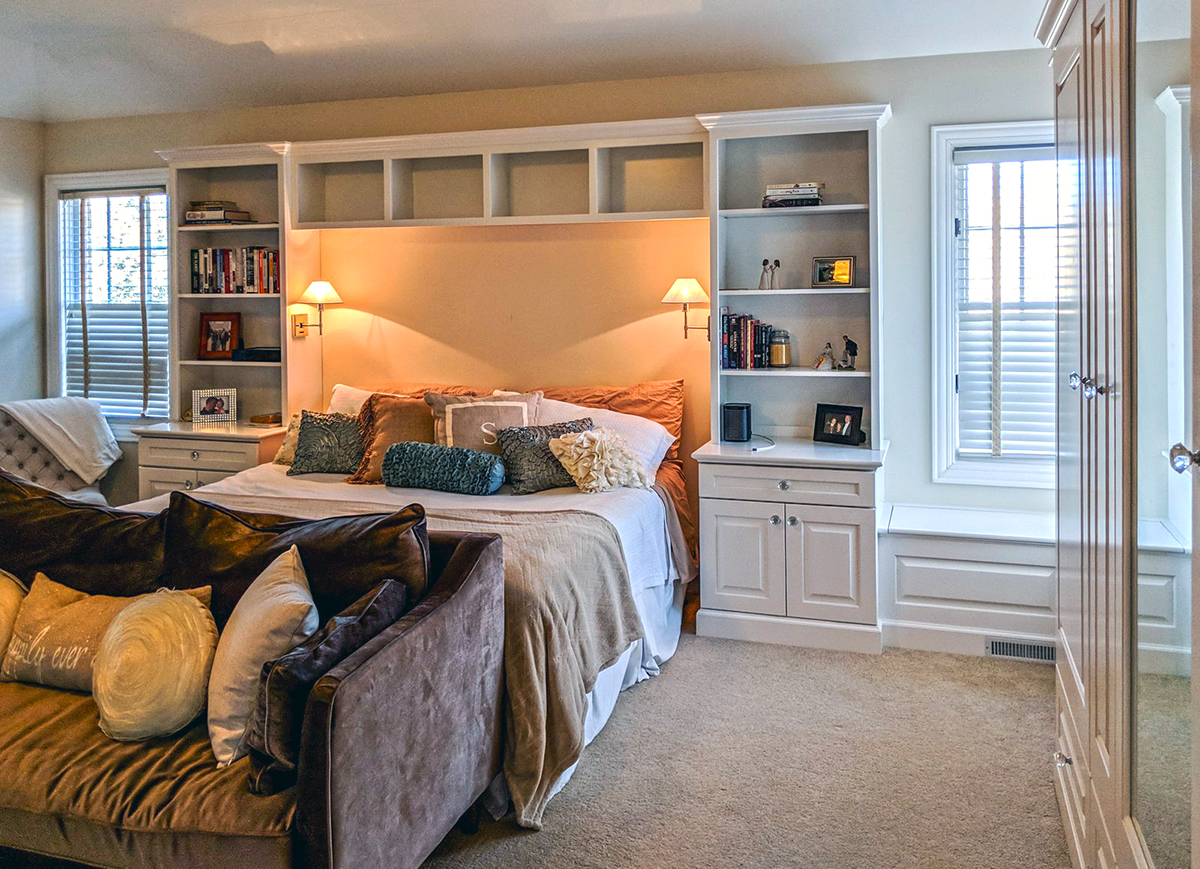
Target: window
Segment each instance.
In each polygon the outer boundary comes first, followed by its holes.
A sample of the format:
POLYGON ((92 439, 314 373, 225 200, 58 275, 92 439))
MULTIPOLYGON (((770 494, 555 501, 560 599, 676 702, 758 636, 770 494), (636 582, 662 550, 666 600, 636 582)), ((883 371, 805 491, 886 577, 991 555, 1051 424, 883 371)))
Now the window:
POLYGON ((934 127, 934 441, 934 479, 943 482, 1051 488, 1054 482, 1057 261, 1057 206, 1053 130, 1049 122, 934 127))
MULTIPOLYGON (((165 184, 108 186, 72 185, 70 175, 47 178, 48 231, 58 251, 49 276, 53 291, 50 319, 59 352, 51 354, 51 393, 96 399, 109 417, 164 418, 169 416, 168 210, 165 184)), ((82 182, 103 180, 90 175, 82 182)))

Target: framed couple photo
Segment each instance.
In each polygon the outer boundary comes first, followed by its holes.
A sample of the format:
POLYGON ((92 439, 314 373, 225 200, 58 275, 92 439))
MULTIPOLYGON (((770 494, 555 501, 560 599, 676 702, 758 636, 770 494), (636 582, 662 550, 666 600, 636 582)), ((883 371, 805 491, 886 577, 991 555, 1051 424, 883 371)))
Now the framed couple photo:
POLYGON ((859 406, 848 406, 817 403, 813 440, 823 442, 857 446, 865 442, 867 438, 861 429, 863 408, 859 406))

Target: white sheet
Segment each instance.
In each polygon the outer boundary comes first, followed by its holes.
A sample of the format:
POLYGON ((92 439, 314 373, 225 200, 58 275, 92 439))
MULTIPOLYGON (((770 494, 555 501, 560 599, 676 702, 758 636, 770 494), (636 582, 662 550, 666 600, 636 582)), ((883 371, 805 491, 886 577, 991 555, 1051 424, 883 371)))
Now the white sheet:
POLYGON ((77 397, 57 397, 7 402, 0 406, 53 454, 58 461, 77 475, 88 485, 94 485, 121 456, 120 449, 106 420, 99 402, 77 397))

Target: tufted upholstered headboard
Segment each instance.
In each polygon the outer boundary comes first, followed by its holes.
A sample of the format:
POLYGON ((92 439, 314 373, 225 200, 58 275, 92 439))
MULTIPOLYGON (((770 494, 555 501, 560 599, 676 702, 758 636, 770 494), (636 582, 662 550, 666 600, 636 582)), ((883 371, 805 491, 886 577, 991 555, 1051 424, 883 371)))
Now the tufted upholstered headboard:
POLYGON ((97 487, 88 485, 77 475, 65 467, 37 440, 19 423, 4 411, 0 409, 0 468, 40 486, 64 494, 71 494, 84 490, 98 493, 97 487))

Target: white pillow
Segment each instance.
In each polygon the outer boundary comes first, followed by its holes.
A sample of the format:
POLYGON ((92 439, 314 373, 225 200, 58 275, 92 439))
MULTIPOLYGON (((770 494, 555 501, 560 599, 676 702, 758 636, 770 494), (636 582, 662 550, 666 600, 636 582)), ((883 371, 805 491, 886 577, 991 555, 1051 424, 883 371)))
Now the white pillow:
POLYGON ((658 423, 641 417, 601 408, 591 408, 560 401, 543 398, 535 420, 534 425, 546 425, 590 417, 597 428, 604 427, 614 431, 621 436, 641 462, 643 470, 649 479, 653 480, 666 453, 675 440, 665 427, 658 423))
POLYGON ((113 740, 134 741, 173 734, 193 721, 204 707, 219 632, 208 606, 186 592, 163 589, 157 593, 143 595, 116 614, 106 630, 93 664, 92 694, 99 712, 99 728, 113 740))
POLYGON ((25 586, 13 575, 0 569, 0 662, 2 662, 12 636, 12 632, 22 603, 27 593, 25 586))
POLYGON ((244 755, 243 738, 256 704, 260 674, 264 663, 283 655, 311 637, 319 629, 319 618, 297 547, 293 546, 271 563, 246 591, 235 606, 217 645, 208 688, 208 729, 214 753, 220 766, 227 766, 244 755))
POLYGON ((336 384, 333 389, 330 402, 326 412, 331 413, 342 413, 352 415, 357 415, 369 397, 378 390, 366 390, 342 384, 336 384))

